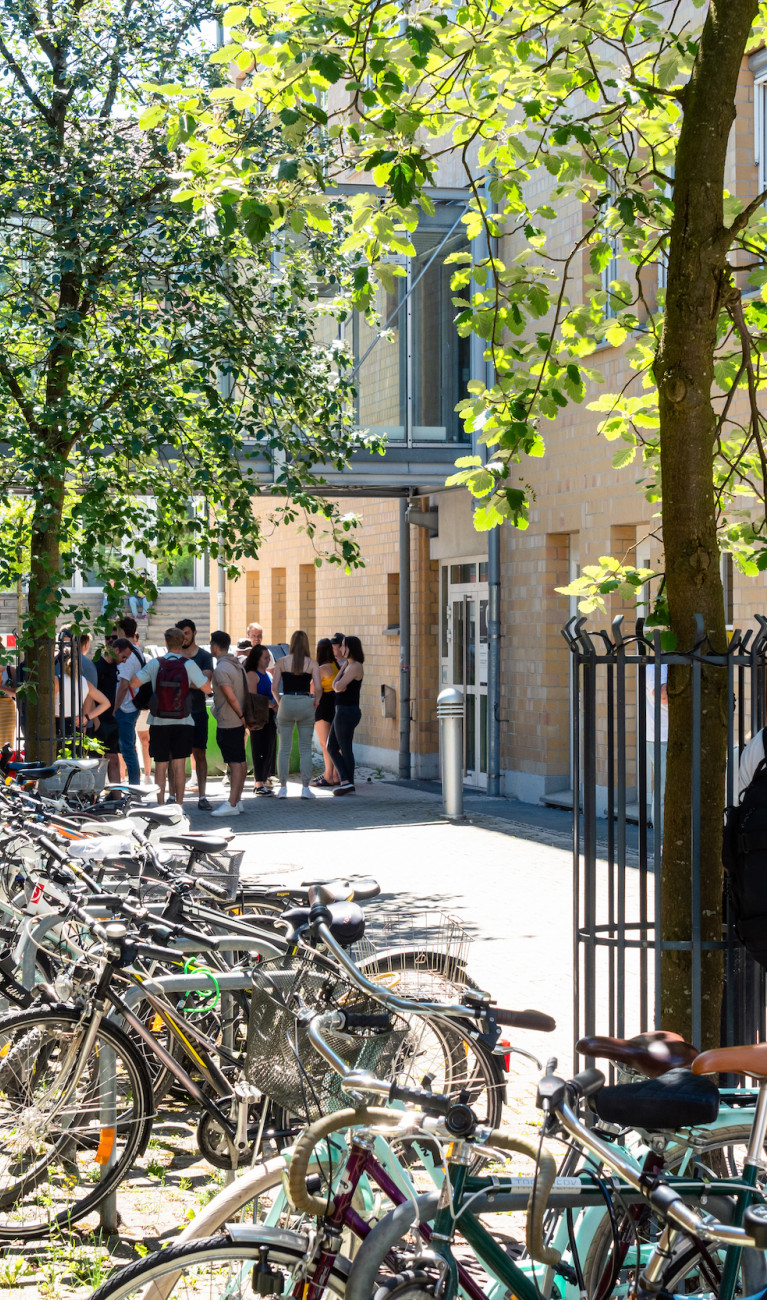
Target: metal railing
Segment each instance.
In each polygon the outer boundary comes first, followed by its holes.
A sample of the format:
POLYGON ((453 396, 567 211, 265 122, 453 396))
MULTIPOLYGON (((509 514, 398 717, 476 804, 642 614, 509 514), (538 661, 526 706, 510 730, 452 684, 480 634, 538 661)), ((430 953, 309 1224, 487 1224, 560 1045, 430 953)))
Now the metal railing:
POLYGON ((622 1037, 651 1028, 675 1028, 661 1023, 661 958, 667 949, 690 951, 692 964, 691 1017, 693 1040, 699 1042, 702 1013, 699 974, 704 951, 719 948, 724 954, 723 1043, 749 1043, 766 1038, 764 973, 737 941, 726 898, 721 941, 705 941, 700 934, 700 764, 701 672, 707 664, 727 671, 727 741, 726 804, 736 802, 739 755, 748 739, 765 726, 767 702, 767 616, 756 615, 757 630, 732 631, 726 655, 712 653, 699 617, 695 648, 689 653, 662 651, 660 631, 645 632, 641 618, 627 637, 619 615, 608 630, 587 631, 585 618, 571 618, 562 631, 572 655, 573 854, 574 1038, 601 1032, 622 1037), (690 876, 691 921, 689 941, 665 942, 656 919, 660 914, 665 756, 663 685, 665 667, 680 664, 690 667, 692 708, 691 847, 690 876))
POLYGON ((80 724, 83 696, 82 656, 78 633, 71 636, 63 630, 56 637, 37 644, 34 654, 17 641, 15 649, 5 653, 5 666, 11 668, 13 683, 16 688, 15 749, 21 753, 60 755, 66 750, 69 757, 85 757, 87 731, 80 724), (52 702, 46 718, 38 711, 30 709, 30 702, 42 698, 45 693, 52 702), (47 662, 48 668, 47 692, 42 692, 34 665, 47 662))

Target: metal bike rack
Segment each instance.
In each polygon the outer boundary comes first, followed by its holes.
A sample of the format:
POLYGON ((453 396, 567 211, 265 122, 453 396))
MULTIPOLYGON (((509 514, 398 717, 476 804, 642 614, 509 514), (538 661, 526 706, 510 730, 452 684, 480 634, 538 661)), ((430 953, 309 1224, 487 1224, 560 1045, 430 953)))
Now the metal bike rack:
MULTIPOLYGON (((704 942, 694 900, 700 897, 700 761, 693 761, 690 890, 693 901, 690 940, 667 943, 660 934, 661 834, 648 834, 648 819, 656 828, 662 826, 662 788, 659 780, 652 793, 652 769, 662 772, 660 684, 663 665, 684 664, 691 669, 693 752, 700 733, 702 668, 710 664, 727 671, 727 804, 736 802, 738 758, 749 736, 756 733, 767 721, 767 618, 757 614, 758 631, 732 631, 726 655, 712 653, 699 617, 695 648, 688 654, 662 651, 659 630, 646 634, 640 619, 633 634, 625 636, 622 616, 614 618, 610 630, 586 631, 586 618, 570 619, 562 631, 572 656, 573 852, 574 1038, 597 1033, 622 1036, 653 1028, 674 1028, 660 1023, 662 953, 668 949, 691 951, 693 970, 699 970, 703 951, 718 948, 724 951, 725 985, 722 1040, 727 1043, 752 1042, 766 1038, 765 974, 738 942, 726 905, 721 943, 704 942), (648 726, 646 696, 648 682, 654 686, 653 724, 648 726), (629 846, 628 826, 637 822, 636 848, 629 846)), ((693 1041, 699 1041, 702 1013, 700 980, 693 978, 691 1009, 693 1041)))

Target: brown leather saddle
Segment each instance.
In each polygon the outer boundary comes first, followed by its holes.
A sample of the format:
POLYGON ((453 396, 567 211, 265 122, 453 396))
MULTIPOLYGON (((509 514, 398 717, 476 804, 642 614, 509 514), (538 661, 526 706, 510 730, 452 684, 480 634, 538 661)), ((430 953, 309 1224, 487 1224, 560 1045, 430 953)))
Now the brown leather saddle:
POLYGON ((649 1078, 657 1078, 673 1069, 684 1068, 689 1069, 699 1053, 697 1048, 683 1039, 680 1035, 666 1031, 651 1031, 626 1039, 597 1036, 580 1039, 576 1045, 577 1053, 588 1057, 601 1058, 626 1067, 649 1078))

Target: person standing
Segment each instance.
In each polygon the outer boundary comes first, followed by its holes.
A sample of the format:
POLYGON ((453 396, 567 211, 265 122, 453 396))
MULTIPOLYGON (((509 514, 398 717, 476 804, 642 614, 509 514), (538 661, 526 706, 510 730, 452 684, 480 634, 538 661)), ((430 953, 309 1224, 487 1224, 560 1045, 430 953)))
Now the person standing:
POLYGON ((328 741, 328 752, 340 776, 340 783, 333 792, 334 796, 354 794, 355 761, 353 747, 353 734, 361 719, 359 703, 361 686, 364 676, 364 655, 360 640, 355 636, 345 636, 342 648, 343 663, 333 683, 333 689, 336 695, 336 705, 333 726, 328 741))
POLYGON ((131 684, 132 680, 145 665, 145 659, 138 644, 137 624, 134 618, 126 616, 117 625, 118 629, 131 644, 133 653, 118 667, 118 680, 114 708, 114 714, 117 721, 119 748, 125 764, 129 784, 140 785, 141 775, 136 749, 136 726, 139 714, 134 702, 136 693, 131 684))
MULTIPOLYGON (((238 655, 242 658, 246 658, 249 654, 251 650, 260 647, 263 643, 263 627, 256 622, 250 622, 246 630, 246 636, 243 641, 238 643, 238 655)), ((274 665, 274 659, 270 650, 267 671, 272 672, 274 665)))
POLYGON ((322 690, 318 664, 311 658, 307 633, 297 629, 291 637, 289 654, 278 659, 274 668, 272 690, 277 706, 277 728, 279 736, 278 769, 280 786, 277 798, 287 798, 287 782, 294 727, 298 727, 301 783, 301 798, 314 798, 314 791, 310 787, 312 754, 311 750, 315 716, 315 706, 320 701, 322 690), (283 688, 282 698, 278 695, 281 683, 283 688), (314 698, 311 693, 313 686, 314 698))
MULTIPOLYGON (((209 722, 206 698, 202 691, 194 689, 192 693, 191 713, 195 730, 192 757, 197 778, 198 809, 210 812, 212 807, 206 796, 207 768, 207 749, 209 722)), ((177 625, 184 632, 183 657, 193 661, 202 672, 208 681, 212 681, 214 666, 212 654, 196 644, 196 624, 189 618, 182 618, 177 625)))
POLYGON ((333 647, 329 638, 321 638, 317 645, 316 656, 321 680, 322 694, 315 711, 315 729, 322 751, 324 762, 324 773, 312 782, 314 786, 322 788, 333 788, 339 784, 339 778, 327 750, 327 744, 335 713, 336 697, 332 687, 339 670, 333 652, 333 647))
POLYGON ((109 701, 111 707, 102 714, 99 720, 98 739, 105 745, 107 760, 107 776, 109 781, 116 784, 120 782, 119 739, 117 721, 114 714, 114 709, 118 680, 119 666, 128 660, 134 650, 131 644, 126 638, 120 638, 113 634, 108 637, 99 657, 95 664, 98 688, 109 701))
POLYGON ((216 739, 223 759, 229 767, 230 787, 229 800, 213 811, 212 816, 239 815, 245 811, 242 797, 247 771, 245 740, 246 731, 244 713, 247 679, 242 663, 230 652, 231 638, 225 631, 216 631, 211 636, 211 650, 215 663, 212 679, 213 701, 213 712, 217 725, 216 739))
POLYGON ((274 762, 276 750, 276 725, 275 718, 276 706, 272 694, 272 677, 268 669, 270 654, 266 646, 254 646, 244 664, 248 687, 251 693, 266 697, 269 705, 267 720, 263 727, 251 731, 250 738, 254 772, 254 788, 256 795, 271 796, 273 792, 269 781, 274 771, 274 762))
POLYGON ((190 691, 196 688, 206 692, 210 689, 210 684, 202 672, 193 661, 184 659, 182 652, 184 635, 180 628, 172 627, 165 632, 166 655, 149 661, 130 679, 129 687, 134 694, 144 683, 150 683, 153 691, 149 712, 150 755, 155 761, 155 777, 159 788, 158 803, 164 804, 168 768, 172 766, 175 803, 182 805, 186 780, 186 761, 191 755, 194 736, 194 724, 189 708, 190 691))

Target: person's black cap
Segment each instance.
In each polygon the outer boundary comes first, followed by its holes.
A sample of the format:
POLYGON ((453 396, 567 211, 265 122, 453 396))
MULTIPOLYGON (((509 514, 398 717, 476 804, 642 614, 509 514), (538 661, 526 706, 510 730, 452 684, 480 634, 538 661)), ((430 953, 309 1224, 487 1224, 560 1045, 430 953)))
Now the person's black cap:
POLYGON ((337 632, 330 638, 331 644, 336 645, 340 645, 344 642, 345 638, 344 634, 337 632))

